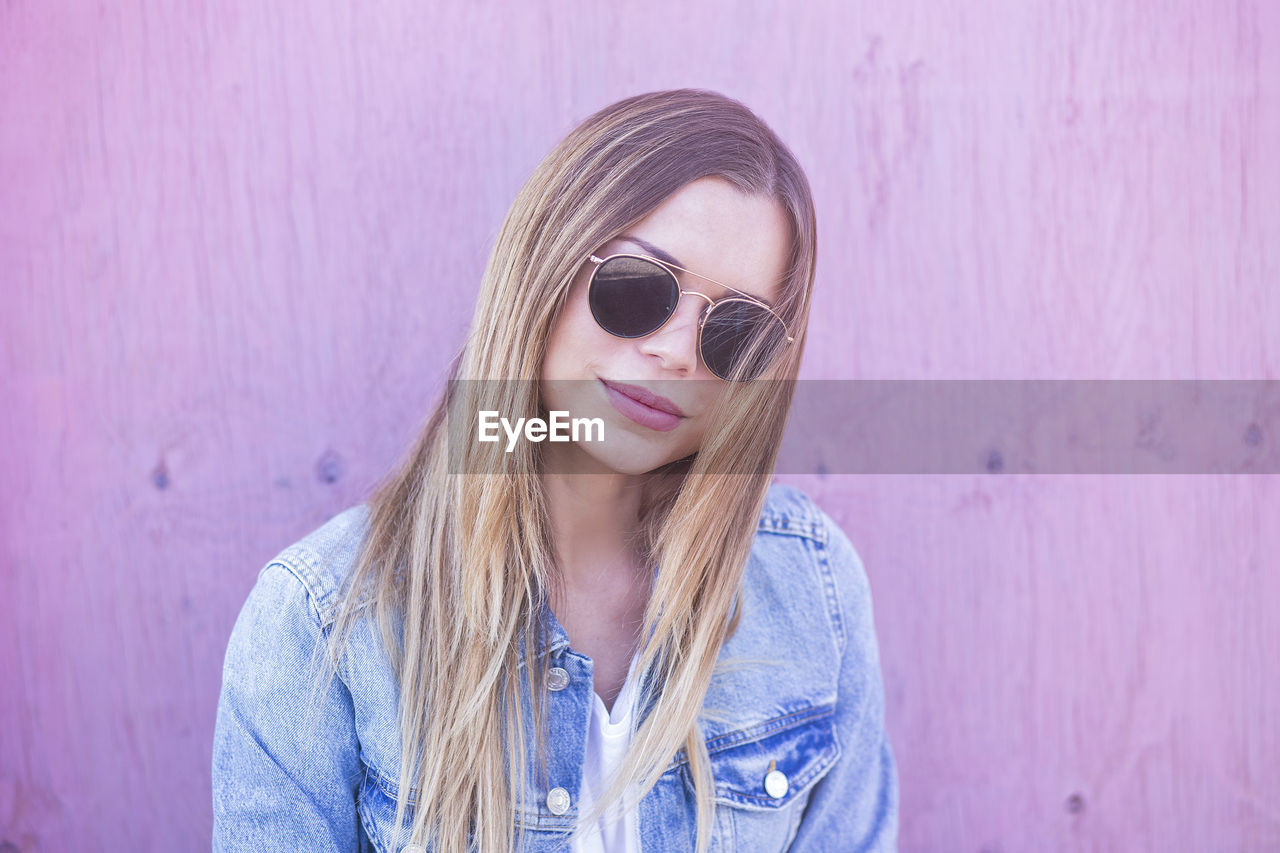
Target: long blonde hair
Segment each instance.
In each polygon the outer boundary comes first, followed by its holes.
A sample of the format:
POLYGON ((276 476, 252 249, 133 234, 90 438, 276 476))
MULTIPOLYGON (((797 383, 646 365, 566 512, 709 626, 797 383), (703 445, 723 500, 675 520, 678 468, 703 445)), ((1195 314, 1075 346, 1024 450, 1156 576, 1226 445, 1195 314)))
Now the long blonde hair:
POLYGON ((777 308, 797 341, 778 354, 768 376, 785 381, 740 383, 694 456, 649 474, 639 519, 644 556, 657 570, 640 637, 640 722, 617 777, 591 813, 594 818, 628 786, 627 808, 633 807, 683 748, 695 788, 698 851, 706 850, 714 809, 714 784, 698 720, 722 644, 736 627, 743 573, 773 470, 802 351, 815 263, 815 220, 809 185, 794 157, 772 131, 743 104, 712 91, 685 89, 637 95, 604 108, 581 123, 544 159, 513 201, 486 267, 470 332, 453 365, 452 379, 500 381, 450 383, 406 458, 380 483, 369 500, 369 528, 324 649, 331 681, 356 621, 371 612, 399 682, 401 754, 393 846, 398 848, 410 790, 418 791, 410 837, 438 853, 511 850, 518 844, 516 810, 522 808, 531 747, 543 774, 547 656, 534 653, 547 641, 543 608, 558 579, 539 469, 541 443, 522 442, 508 455, 495 444, 471 444, 450 464, 449 414, 485 408, 528 417, 540 412, 538 377, 548 336, 564 305, 574 275, 590 253, 640 220, 683 186, 702 177, 719 176, 743 192, 777 199, 790 221, 790 257, 777 308), (524 723, 531 721, 536 743, 525 743, 524 723))

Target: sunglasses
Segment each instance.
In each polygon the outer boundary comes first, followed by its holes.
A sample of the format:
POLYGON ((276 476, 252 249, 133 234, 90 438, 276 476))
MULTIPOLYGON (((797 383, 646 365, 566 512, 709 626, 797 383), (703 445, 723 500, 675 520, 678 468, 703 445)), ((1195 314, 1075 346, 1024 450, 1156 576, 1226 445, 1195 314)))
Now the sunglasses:
POLYGON ((698 321, 698 349, 703 362, 714 375, 725 380, 744 381, 759 377, 783 346, 794 341, 782 319, 769 305, 741 291, 675 265, 638 254, 616 254, 601 258, 593 254, 588 257, 595 266, 589 283, 588 300, 594 319, 603 330, 619 338, 639 338, 657 332, 674 314, 683 295, 699 296, 709 303, 698 321), (734 293, 716 301, 699 292, 682 289, 676 275, 677 270, 712 282, 734 293))

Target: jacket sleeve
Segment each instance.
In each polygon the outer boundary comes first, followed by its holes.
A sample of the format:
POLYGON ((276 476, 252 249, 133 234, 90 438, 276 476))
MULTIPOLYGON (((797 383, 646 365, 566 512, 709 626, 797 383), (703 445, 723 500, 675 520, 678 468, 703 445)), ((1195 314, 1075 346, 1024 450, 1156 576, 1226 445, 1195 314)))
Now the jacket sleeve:
POLYGON ((841 755, 829 772, 817 783, 807 803, 791 849, 797 853, 825 851, 893 851, 897 849, 898 791, 896 764, 884 724, 884 694, 869 586, 862 563, 844 532, 824 513, 828 534, 826 543, 817 551, 839 602, 845 643, 838 682, 835 727, 841 755))
POLYGON ((304 583, 284 563, 271 563, 262 571, 235 623, 227 648, 212 747, 213 851, 281 851, 320 850, 357 851, 362 848, 355 798, 362 774, 351 695, 338 675, 323 696, 316 688, 316 711, 310 711, 314 653, 324 634, 304 583))

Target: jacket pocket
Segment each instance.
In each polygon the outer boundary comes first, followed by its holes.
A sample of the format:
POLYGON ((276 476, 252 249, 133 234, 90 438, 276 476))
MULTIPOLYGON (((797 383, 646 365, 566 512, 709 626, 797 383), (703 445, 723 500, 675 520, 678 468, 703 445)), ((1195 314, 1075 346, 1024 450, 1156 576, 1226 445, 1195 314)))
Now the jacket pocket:
POLYGON ((839 758, 840 750, 834 734, 834 706, 815 706, 791 712, 743 730, 735 730, 707 740, 707 747, 715 782, 717 810, 723 813, 716 821, 721 850, 776 853, 787 849, 795 835, 812 789, 839 758))

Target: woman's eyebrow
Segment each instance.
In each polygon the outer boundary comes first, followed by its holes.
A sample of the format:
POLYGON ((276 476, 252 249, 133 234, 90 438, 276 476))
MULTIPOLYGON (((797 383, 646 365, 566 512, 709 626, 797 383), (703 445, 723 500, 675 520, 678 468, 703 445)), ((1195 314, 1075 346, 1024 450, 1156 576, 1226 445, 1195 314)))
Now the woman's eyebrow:
MULTIPOLYGON (((616 240, 628 242, 640 247, 654 257, 673 265, 684 271, 688 271, 682 263, 669 253, 649 242, 631 235, 619 235, 616 240)), ((734 288, 711 279, 706 279, 698 273, 691 273, 696 276, 728 289, 748 296, 769 305, 769 301, 753 295, 747 291, 734 288)))
POLYGON ((640 247, 655 257, 668 263, 683 268, 683 264, 673 256, 656 246, 642 239, 628 235, 621 235, 618 239, 630 242, 640 247))

